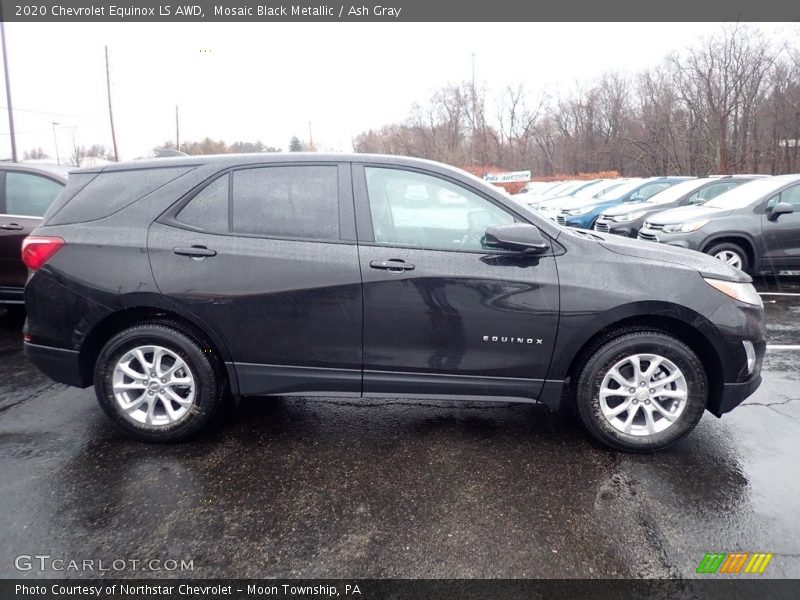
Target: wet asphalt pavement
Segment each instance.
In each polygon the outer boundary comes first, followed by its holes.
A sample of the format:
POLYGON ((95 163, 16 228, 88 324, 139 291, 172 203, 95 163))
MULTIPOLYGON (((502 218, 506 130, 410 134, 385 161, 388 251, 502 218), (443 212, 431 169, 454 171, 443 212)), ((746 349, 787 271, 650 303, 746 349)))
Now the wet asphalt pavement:
MULTIPOLYGON (((127 567, 116 575, 131 577, 185 576, 206 577, 691 577, 706 552, 775 552, 764 577, 800 577, 800 373, 800 350, 770 348, 764 361, 764 384, 744 405, 719 420, 706 413, 694 433, 673 448, 655 455, 630 455, 603 449, 576 422, 531 405, 418 401, 360 401, 284 398, 253 399, 226 410, 219 424, 201 438, 181 445, 146 445, 129 440, 112 426, 95 402, 92 389, 80 390, 52 383, 24 360, 21 349, 21 316, 0 315, 0 478, 0 577, 88 577, 109 573, 42 570, 18 571, 14 566, 16 556, 40 554, 75 560, 192 560, 193 572, 142 571, 127 567)), ((770 345, 800 345, 800 278, 760 283, 761 292, 799 295, 766 296, 770 345)))

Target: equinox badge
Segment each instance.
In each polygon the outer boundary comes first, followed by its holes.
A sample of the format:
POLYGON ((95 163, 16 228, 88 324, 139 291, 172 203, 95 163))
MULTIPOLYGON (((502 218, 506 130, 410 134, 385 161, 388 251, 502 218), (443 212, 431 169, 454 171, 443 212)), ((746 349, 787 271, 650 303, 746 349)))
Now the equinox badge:
POLYGON ((528 338, 505 336, 490 336, 484 335, 482 339, 486 342, 503 343, 528 344, 534 344, 534 340, 537 345, 541 345, 544 341, 541 339, 528 338))

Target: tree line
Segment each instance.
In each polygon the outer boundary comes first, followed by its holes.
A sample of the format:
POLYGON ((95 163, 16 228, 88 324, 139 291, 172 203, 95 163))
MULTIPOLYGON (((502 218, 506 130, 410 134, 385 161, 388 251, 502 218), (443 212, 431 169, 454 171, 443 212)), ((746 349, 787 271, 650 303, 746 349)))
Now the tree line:
POLYGON ((360 133, 353 141, 355 151, 399 154, 428 158, 460 166, 491 165, 514 169, 531 169, 535 176, 611 171, 626 175, 757 173, 779 174, 800 171, 800 50, 787 42, 778 44, 768 39, 759 29, 744 25, 727 25, 690 48, 672 54, 650 69, 631 74, 609 71, 565 94, 546 92, 534 97, 521 85, 508 87, 490 104, 486 89, 470 83, 443 86, 427 102, 414 105, 407 120, 360 133))

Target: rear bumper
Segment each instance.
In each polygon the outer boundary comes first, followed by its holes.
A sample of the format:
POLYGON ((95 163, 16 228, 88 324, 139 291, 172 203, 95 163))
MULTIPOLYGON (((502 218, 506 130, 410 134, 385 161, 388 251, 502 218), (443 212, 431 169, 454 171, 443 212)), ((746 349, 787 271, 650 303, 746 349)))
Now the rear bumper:
POLYGON ((51 347, 25 342, 24 349, 27 359, 54 381, 76 387, 85 388, 92 383, 84 381, 81 374, 78 351, 51 347))
POLYGON ((18 287, 0 286, 0 304, 24 304, 24 288, 18 287))

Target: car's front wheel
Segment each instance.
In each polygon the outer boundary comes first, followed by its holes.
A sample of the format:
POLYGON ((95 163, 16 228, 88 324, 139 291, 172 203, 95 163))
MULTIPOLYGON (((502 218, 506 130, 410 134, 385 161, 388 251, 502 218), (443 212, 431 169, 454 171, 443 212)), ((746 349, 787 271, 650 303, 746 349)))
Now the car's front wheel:
POLYGON ((221 403, 223 388, 220 370, 211 352, 179 329, 161 323, 145 323, 122 331, 109 340, 100 353, 96 362, 94 382, 99 403, 112 420, 134 438, 150 442, 170 442, 185 439, 196 433, 206 425, 221 403))
POLYGON ((696 425, 705 409, 708 391, 708 381, 703 365, 693 351, 681 341, 660 331, 638 330, 617 335, 592 352, 584 364, 577 381, 576 396, 578 412, 588 431, 603 443, 614 448, 631 451, 650 451, 667 447, 687 435, 696 425))
POLYGON ((749 263, 748 256, 742 247, 735 243, 724 242, 713 246, 706 251, 706 253, 740 270, 745 271, 749 268, 749 263))

